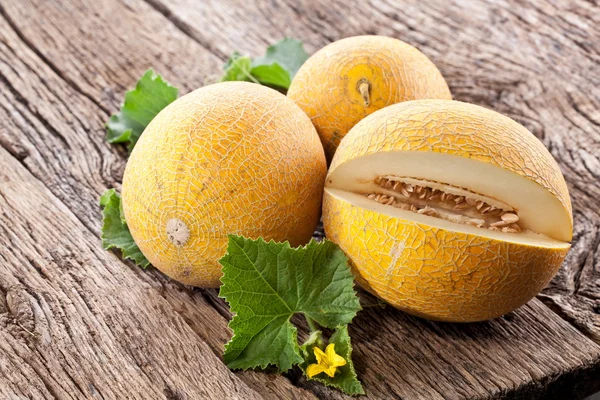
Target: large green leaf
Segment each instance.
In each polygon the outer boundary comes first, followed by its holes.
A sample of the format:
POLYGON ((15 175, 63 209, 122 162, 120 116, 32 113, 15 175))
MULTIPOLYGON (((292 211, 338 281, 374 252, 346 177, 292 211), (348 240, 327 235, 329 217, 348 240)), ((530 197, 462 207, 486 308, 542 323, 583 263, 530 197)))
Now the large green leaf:
POLYGON ((328 241, 321 242, 311 241, 307 246, 294 249, 287 243, 266 242, 261 239, 253 240, 231 235, 226 255, 220 261, 223 266, 222 284, 220 295, 227 300, 234 315, 230 325, 234 333, 233 338, 226 346, 224 360, 231 369, 244 369, 256 367, 266 368, 270 364, 278 367, 282 372, 303 361, 297 341, 297 332, 289 318, 300 312, 325 327, 333 328, 350 323, 361 307, 353 287, 353 279, 346 257, 338 246, 328 241))
POLYGON ((278 64, 289 73, 291 79, 294 77, 298 70, 308 58, 308 55, 304 49, 302 41, 290 38, 284 38, 284 39, 275 44, 268 47, 265 55, 254 59, 252 65, 255 67, 265 65, 270 65, 274 63, 278 64))
POLYGON ((279 42, 268 47, 264 56, 253 59, 247 56, 242 56, 239 52, 234 52, 224 66, 224 73, 220 81, 249 81, 262 84, 268 86, 284 89, 288 89, 294 76, 300 67, 306 60, 308 56, 304 49, 301 41, 289 38, 285 38, 279 42))

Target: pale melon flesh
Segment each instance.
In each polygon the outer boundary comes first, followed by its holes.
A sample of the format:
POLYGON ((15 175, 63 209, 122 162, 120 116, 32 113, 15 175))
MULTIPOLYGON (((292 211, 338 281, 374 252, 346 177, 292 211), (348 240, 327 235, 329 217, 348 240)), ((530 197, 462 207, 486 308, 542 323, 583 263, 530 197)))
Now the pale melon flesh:
POLYGON ((382 214, 451 231, 468 233, 505 241, 545 247, 568 247, 571 236, 570 216, 560 201, 544 187, 522 176, 492 164, 449 154, 417 151, 392 151, 372 154, 353 159, 340 165, 329 173, 326 183, 326 192, 339 199, 382 214), (454 222, 439 218, 388 206, 367 198, 364 194, 373 193, 386 193, 375 181, 376 176, 395 176, 407 182, 418 180, 431 182, 430 186, 443 188, 447 184, 445 191, 452 193, 455 187, 467 189, 472 193, 481 195, 491 203, 495 200, 498 205, 509 206, 519 217, 519 223, 524 231, 516 233, 506 233, 454 222))

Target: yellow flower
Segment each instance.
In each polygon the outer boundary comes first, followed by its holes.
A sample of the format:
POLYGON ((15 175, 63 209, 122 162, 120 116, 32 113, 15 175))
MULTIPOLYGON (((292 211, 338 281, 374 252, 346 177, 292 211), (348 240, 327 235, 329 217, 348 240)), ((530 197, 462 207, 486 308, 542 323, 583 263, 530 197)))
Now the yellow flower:
POLYGON ((324 372, 330 377, 334 377, 337 368, 346 365, 346 360, 335 352, 333 342, 326 347, 325 353, 316 346, 313 349, 318 364, 311 364, 308 366, 306 371, 309 378, 324 372))

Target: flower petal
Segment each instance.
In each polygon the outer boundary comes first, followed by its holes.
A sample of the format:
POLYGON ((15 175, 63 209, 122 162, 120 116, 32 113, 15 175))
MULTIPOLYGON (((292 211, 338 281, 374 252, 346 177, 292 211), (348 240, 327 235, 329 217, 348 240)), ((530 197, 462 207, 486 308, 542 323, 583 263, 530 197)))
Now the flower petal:
POLYGON ((336 367, 335 366, 331 366, 323 370, 329 377, 333 378, 335 375, 336 371, 336 367))
POLYGON ((325 352, 326 352, 327 357, 331 359, 332 357, 336 355, 335 350, 335 345, 334 343, 330 343, 326 348, 325 352))
POLYGON ((324 360, 327 360, 327 356, 319 347, 315 346, 314 345, 313 349, 315 357, 316 357, 317 363, 321 364, 324 360))
POLYGON ((326 349, 326 353, 329 365, 337 367, 346 365, 346 360, 341 356, 335 353, 335 345, 336 344, 332 343, 328 345, 326 349))
POLYGON ((333 366, 338 367, 346 365, 347 362, 346 361, 342 356, 336 354, 333 356, 334 357, 329 359, 329 364, 333 366))
POLYGON ((322 365, 316 364, 310 364, 306 369, 307 376, 310 378, 311 378, 316 375, 320 374, 320 373, 325 371, 325 369, 322 365))

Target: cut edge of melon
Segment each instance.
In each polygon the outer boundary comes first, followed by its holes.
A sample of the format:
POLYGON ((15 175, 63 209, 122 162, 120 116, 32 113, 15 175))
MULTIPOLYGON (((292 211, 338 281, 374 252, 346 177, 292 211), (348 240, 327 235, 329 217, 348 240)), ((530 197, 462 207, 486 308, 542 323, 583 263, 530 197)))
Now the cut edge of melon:
POLYGON ((568 247, 572 237, 572 219, 565 207, 557 197, 537 182, 493 164, 458 156, 441 153, 416 151, 393 151, 372 154, 356 158, 340 165, 330 171, 327 177, 325 191, 335 197, 361 207, 390 216, 452 231, 462 232, 505 241, 547 247, 568 247), (376 184, 374 179, 379 176, 395 176, 444 183, 480 194, 511 206, 519 216, 523 232, 515 233, 496 232, 482 227, 471 226, 388 206, 367 198, 365 194, 381 192, 381 187, 376 184))

